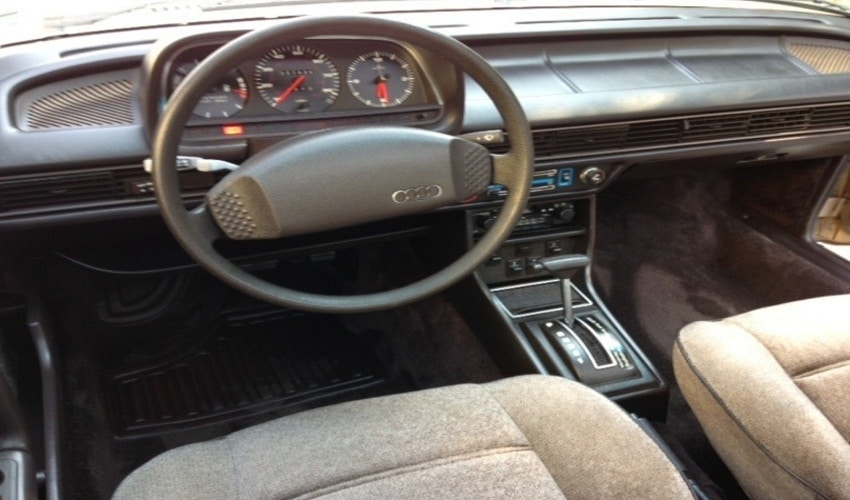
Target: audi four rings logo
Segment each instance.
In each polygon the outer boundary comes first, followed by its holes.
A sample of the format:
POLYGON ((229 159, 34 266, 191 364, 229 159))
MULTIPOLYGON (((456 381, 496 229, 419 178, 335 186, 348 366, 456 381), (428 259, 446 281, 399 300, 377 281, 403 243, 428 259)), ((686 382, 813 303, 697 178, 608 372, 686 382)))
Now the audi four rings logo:
POLYGON ((391 197, 394 202, 398 204, 402 204, 414 201, 422 201, 439 197, 442 193, 442 187, 436 184, 431 184, 431 185, 415 187, 406 189, 398 190, 392 193, 391 197))

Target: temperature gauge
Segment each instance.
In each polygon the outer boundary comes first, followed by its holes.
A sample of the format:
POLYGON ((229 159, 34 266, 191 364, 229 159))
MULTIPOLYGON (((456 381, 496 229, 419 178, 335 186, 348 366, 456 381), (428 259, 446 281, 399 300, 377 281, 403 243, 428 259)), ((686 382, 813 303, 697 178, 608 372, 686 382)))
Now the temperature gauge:
POLYGON ((415 82, 414 72, 409 63, 399 55, 387 52, 377 51, 362 55, 352 62, 347 71, 347 81, 349 89, 353 96, 367 106, 378 108, 392 107, 400 105, 413 93, 415 82))

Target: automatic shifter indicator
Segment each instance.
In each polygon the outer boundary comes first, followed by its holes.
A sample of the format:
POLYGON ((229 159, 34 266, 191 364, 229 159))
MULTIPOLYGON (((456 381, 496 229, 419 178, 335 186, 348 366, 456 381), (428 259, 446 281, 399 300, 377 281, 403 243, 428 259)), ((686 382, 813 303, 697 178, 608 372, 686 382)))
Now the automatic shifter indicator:
POLYGON ((552 344, 561 353, 561 357, 568 363, 578 379, 582 382, 591 385, 603 384, 634 377, 639 375, 623 345, 604 323, 592 315, 576 317, 574 326, 570 327, 560 320, 543 321, 539 323, 539 327, 550 339, 552 344))
POLYGON ((577 319, 583 324, 585 331, 592 331, 599 343, 608 354, 613 363, 615 363, 622 369, 632 369, 632 362, 625 353, 625 349, 623 345, 608 329, 605 325, 593 316, 587 316, 577 319))

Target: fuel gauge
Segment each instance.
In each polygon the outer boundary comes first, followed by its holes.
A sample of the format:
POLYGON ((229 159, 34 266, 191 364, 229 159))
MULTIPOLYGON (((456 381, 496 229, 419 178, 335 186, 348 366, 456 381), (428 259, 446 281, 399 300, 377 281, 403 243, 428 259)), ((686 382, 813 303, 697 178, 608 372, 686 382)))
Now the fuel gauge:
MULTIPOLYGON (((235 69, 229 72, 223 77, 202 96, 193 111, 194 115, 205 118, 229 118, 237 114, 243 109, 248 96, 248 87, 245 79, 239 71, 235 69)), ((198 64, 198 59, 180 63, 175 69, 171 78, 172 92, 198 64)))
POLYGON ((352 62, 347 71, 347 81, 349 89, 353 96, 367 106, 378 108, 394 107, 400 105, 413 93, 415 82, 414 72, 409 63, 402 57, 394 53, 379 51, 375 51, 360 56, 352 62))

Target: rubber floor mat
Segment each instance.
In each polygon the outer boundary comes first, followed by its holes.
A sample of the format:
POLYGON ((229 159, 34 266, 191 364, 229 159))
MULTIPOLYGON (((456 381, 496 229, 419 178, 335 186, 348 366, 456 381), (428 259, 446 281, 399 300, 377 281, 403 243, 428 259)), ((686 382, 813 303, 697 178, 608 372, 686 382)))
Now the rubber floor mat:
POLYGON ((110 379, 108 389, 111 422, 117 438, 155 434, 238 418, 385 382, 383 370, 374 353, 355 335, 342 329, 335 320, 324 317, 308 315, 261 321, 232 320, 224 322, 216 332, 194 350, 162 364, 116 375, 110 379))

